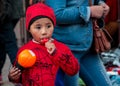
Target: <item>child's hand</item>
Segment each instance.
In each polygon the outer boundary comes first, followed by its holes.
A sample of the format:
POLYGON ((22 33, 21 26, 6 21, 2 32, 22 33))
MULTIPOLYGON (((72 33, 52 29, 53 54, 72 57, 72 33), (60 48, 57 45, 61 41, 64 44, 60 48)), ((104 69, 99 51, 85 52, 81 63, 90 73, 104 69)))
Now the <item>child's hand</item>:
POLYGON ((9 72, 8 77, 10 81, 18 81, 20 77, 21 73, 21 72, 18 68, 14 67, 12 67, 9 72))
POLYGON ((56 48, 53 42, 53 39, 51 39, 45 43, 45 47, 46 47, 49 54, 53 54, 56 49, 56 48))

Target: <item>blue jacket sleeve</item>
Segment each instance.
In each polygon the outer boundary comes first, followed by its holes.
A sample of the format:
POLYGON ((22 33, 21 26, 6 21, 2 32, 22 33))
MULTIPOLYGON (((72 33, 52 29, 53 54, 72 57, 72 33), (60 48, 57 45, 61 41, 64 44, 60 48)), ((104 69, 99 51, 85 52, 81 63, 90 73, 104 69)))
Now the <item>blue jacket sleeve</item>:
POLYGON ((82 6, 76 2, 78 1, 76 0, 70 0, 72 1, 66 0, 58 0, 60 1, 52 0, 46 0, 45 3, 54 9, 57 20, 57 24, 78 24, 84 21, 84 22, 88 22, 89 20, 90 15, 90 11, 89 6, 82 6))
MULTIPOLYGON (((79 24, 85 22, 85 23, 89 22, 90 17, 90 13, 89 2, 88 2, 85 0, 58 0, 60 1, 52 0, 45 0, 45 3, 49 6, 53 8, 57 19, 57 24, 79 24)), ((94 3, 97 4, 103 3, 104 0, 93 0, 94 3)))

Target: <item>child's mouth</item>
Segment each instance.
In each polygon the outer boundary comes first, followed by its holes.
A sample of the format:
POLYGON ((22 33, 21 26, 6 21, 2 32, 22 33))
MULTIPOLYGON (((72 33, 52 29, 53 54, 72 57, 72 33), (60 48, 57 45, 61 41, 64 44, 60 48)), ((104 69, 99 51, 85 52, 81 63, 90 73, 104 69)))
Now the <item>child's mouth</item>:
POLYGON ((41 40, 41 44, 45 44, 49 39, 48 38, 44 38, 41 40))

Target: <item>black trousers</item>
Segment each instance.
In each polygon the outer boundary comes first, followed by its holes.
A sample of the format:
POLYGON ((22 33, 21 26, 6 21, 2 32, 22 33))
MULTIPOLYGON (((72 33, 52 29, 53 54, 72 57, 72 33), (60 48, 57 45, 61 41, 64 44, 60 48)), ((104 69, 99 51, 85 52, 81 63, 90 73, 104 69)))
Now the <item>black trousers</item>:
POLYGON ((1 26, 0 27, 0 73, 1 71, 3 66, 6 58, 6 55, 7 53, 10 59, 11 63, 13 63, 16 57, 16 56, 18 49, 16 37, 14 30, 14 28, 18 20, 19 19, 12 21, 13 22, 8 22, 4 24, 1 26))

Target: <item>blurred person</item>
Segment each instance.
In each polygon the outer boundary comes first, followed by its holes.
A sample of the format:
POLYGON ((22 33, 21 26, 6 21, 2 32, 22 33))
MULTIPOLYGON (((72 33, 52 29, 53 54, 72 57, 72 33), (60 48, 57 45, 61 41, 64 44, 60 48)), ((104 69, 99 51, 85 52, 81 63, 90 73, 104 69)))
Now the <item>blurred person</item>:
POLYGON ((2 69, 4 65, 6 57, 6 55, 7 53, 9 57, 12 64, 14 62, 18 49, 16 36, 14 30, 15 27, 20 18, 24 16, 23 7, 23 1, 21 0, 0 0, 0 83, 2 83, 2 79, 1 72, 2 74, 2 69))

